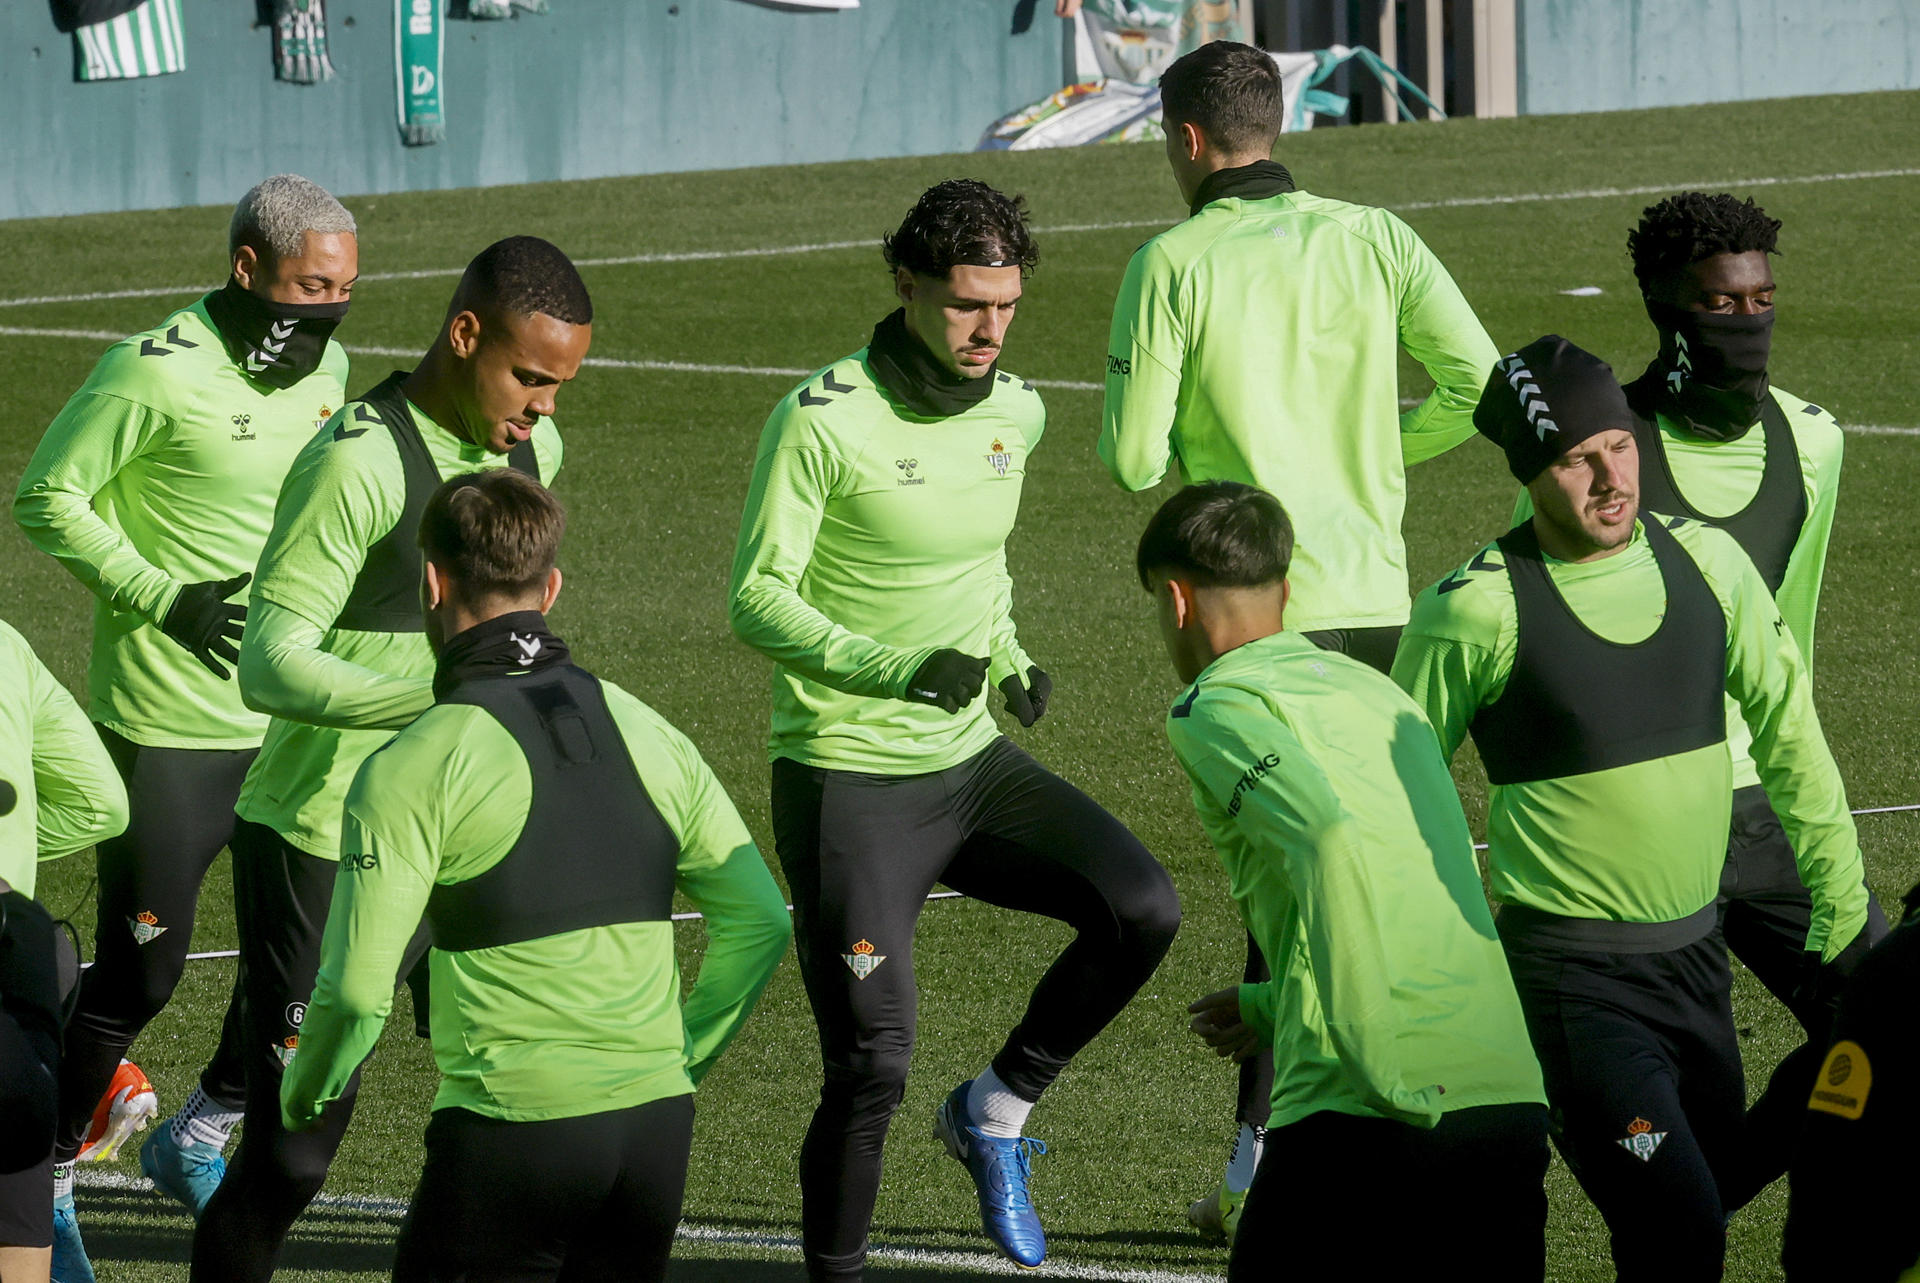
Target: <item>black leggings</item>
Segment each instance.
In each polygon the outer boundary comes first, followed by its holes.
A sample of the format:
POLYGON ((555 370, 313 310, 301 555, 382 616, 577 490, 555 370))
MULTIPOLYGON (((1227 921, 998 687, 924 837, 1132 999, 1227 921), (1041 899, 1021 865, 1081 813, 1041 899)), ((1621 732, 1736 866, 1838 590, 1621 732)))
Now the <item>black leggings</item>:
MULTIPOLYGON (((317 1130, 289 1134, 281 1125, 280 1088, 285 1056, 293 1053, 319 964, 320 948, 338 864, 300 851, 270 828, 242 820, 233 839, 236 911, 245 1006, 243 1054, 247 1107, 233 1161, 195 1228, 191 1273, 192 1283, 262 1283, 272 1276, 288 1229, 319 1190, 351 1118, 360 1077, 357 1069, 341 1098, 327 1107, 317 1130)), ((424 929, 413 942, 398 971, 404 977, 425 947, 424 929)))
POLYGON ((51 1244, 52 1152, 55 1114, 55 1078, 59 1057, 62 996, 59 972, 59 931, 43 906, 16 889, 0 894, 0 1247, 41 1248, 51 1244))
POLYGON ((1544 1235, 1547 1205, 1543 1182, 1548 1163, 1546 1111, 1537 1104, 1479 1106, 1446 1113, 1432 1130, 1390 1120, 1322 1111, 1271 1131, 1240 1219, 1228 1267, 1228 1283, 1285 1283, 1454 1276, 1482 1283, 1540 1283, 1544 1276, 1544 1235))
POLYGON ((1613 1262, 1620 1282, 1720 1280, 1724 1263, 1726 1212, 1720 1189, 1744 1159, 1744 1081, 1730 1003, 1731 973, 1723 945, 1710 935, 1681 948, 1655 953, 1580 952, 1532 946, 1508 936, 1505 949, 1553 1112, 1555 1142, 1568 1166, 1609 1226, 1613 1262))
POLYGON ((803 1241, 809 1269, 819 1279, 858 1279, 863 1266, 886 1129, 902 1097, 915 1033, 914 931, 926 896, 937 881, 988 904, 1045 915, 1075 927, 1077 936, 1040 979, 1023 1017, 992 1062, 993 1071, 1018 1095, 1035 1101, 1060 1070, 1120 1012, 1167 952, 1180 918, 1177 895, 1164 869, 1116 819, 1004 738, 945 772, 883 776, 811 768, 783 758, 773 763, 772 812, 778 854, 792 890, 799 962, 820 1033, 826 1081, 801 1153, 803 1241))
MULTIPOLYGON (((209 867, 233 836, 235 799, 256 750, 198 750, 143 747, 102 726, 98 731, 127 787, 131 821, 125 833, 97 845, 98 891, 94 962, 82 979, 78 1006, 67 1028, 60 1084, 60 1110, 55 1156, 60 1162, 72 1159, 83 1143, 93 1112, 120 1062, 145 1026, 167 1004, 185 969, 200 890, 209 867)), ((201 1087, 212 1100, 238 1111, 245 1100, 244 1072, 240 1063, 239 984, 236 978, 218 1046, 201 1077, 201 1087)))
POLYGON ((679 1095, 616 1111, 548 1121, 513 1122, 494 1119, 460 1108, 436 1109, 426 1129, 426 1164, 400 1233, 395 1283, 653 1283, 664 1278, 682 1203, 694 1117, 693 1096, 679 1095))

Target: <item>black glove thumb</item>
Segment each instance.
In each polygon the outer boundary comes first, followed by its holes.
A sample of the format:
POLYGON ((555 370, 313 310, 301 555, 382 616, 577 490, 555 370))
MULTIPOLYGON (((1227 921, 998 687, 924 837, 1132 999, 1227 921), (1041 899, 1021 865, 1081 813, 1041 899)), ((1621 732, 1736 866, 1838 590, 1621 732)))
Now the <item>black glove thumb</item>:
POLYGON ((1044 713, 1052 687, 1051 680, 1039 668, 1029 666, 1027 679, 1024 685, 1018 675, 1010 675, 999 683, 1009 715, 1015 717, 1023 727, 1031 727, 1044 713))

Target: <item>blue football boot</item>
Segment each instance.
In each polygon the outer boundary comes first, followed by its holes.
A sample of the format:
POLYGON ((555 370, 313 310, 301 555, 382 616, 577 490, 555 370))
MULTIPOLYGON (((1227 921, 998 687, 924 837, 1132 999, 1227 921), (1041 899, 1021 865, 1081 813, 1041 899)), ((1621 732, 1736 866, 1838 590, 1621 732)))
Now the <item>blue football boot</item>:
POLYGON ((1047 1152, 1044 1142, 1028 1137, 1004 1138, 986 1136, 973 1124, 966 1104, 972 1084, 970 1079, 956 1087, 937 1110, 934 1122, 934 1136, 943 1142, 948 1153, 965 1165, 976 1187, 983 1228, 991 1242, 1016 1265, 1033 1269, 1043 1262, 1046 1254, 1045 1235, 1029 1194, 1029 1167, 1031 1154, 1047 1152))
POLYGON ((197 1221, 224 1178, 226 1166, 222 1150, 215 1145, 197 1142, 182 1146, 174 1140, 172 1125, 162 1123, 140 1148, 140 1166, 158 1190, 184 1204, 197 1221))
POLYGON ((51 1276, 53 1283, 95 1283, 95 1275, 80 1235, 73 1196, 70 1192, 55 1199, 52 1207, 53 1229, 51 1276))

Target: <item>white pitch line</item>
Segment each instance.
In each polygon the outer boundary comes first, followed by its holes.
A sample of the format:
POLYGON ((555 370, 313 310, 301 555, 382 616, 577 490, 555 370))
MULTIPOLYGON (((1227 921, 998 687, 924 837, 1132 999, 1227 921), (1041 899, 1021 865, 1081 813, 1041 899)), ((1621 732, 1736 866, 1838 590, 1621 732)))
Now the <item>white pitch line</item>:
MULTIPOLYGON (((810 368, 719 364, 664 360, 588 357, 582 362, 587 367, 650 372, 690 373, 799 378, 814 372, 810 368)), ((51 327, 0 326, 0 337, 47 338, 116 342, 127 336, 109 331, 51 327)), ((420 356, 419 350, 394 347, 353 345, 345 347, 349 355, 374 356, 405 359, 420 356)), ((1027 380, 1039 388, 1074 391, 1102 391, 1105 385, 1096 382, 1063 380, 1027 380)))
MULTIPOLYGON (((995 1254, 958 1250, 876 1245, 869 1252, 874 1259, 928 1267, 961 1269, 982 1274, 1082 1280, 1107 1280, 1113 1283, 1216 1283, 1223 1276, 1150 1269, 1134 1269, 1049 1262, 1036 1270, 1023 1270, 995 1254)), ((677 1228, 676 1239, 686 1242, 798 1254, 803 1248, 798 1238, 780 1235, 744 1233, 716 1226, 684 1222, 677 1228)), ((360 1213, 385 1219, 399 1219, 407 1213, 408 1200, 380 1196, 320 1193, 311 1202, 311 1207, 360 1213)), ((77 1164, 75 1170, 75 1184, 83 1188, 146 1191, 155 1188, 147 1178, 88 1164, 77 1164)))
MULTIPOLYGON (((1764 187, 1920 176, 1920 167, 1820 174, 1713 180, 1554 192, 1515 193, 1393 203, 1382 207, 1400 211, 1421 211, 1610 198, 1686 190, 1764 187)), ((573 260, 579 267, 602 267, 775 257, 872 247, 874 238, 719 250, 660 251, 573 260)), ((133 298, 178 296, 205 292, 210 286, 204 284, 126 289, 0 299, 0 308, 133 298)), ((1152 218, 1057 225, 1032 229, 1036 235, 1070 234, 1171 226, 1172 219, 1152 218)), ((463 266, 363 274, 360 282, 452 278, 464 273, 463 266)))

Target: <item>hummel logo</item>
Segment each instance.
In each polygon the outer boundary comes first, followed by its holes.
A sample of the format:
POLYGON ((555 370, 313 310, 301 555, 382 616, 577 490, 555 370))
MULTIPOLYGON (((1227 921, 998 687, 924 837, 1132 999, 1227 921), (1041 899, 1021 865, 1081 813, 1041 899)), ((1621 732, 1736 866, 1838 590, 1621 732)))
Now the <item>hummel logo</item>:
POLYGON ((538 637, 524 637, 514 632, 510 632, 510 638, 519 648, 525 661, 530 661, 542 652, 542 643, 538 637))
POLYGON ((251 414, 238 414, 231 416, 231 422, 237 430, 232 435, 232 439, 236 441, 248 441, 256 439, 256 435, 250 430, 251 414))
POLYGON ((1670 390, 1678 392, 1691 373, 1691 368, 1688 344, 1684 334, 1675 333, 1676 348, 1675 368, 1668 373, 1667 380, 1670 390))
POLYGON ((251 373, 262 372, 282 357, 286 343, 293 333, 297 325, 297 320, 275 321, 270 326, 268 336, 257 350, 249 354, 245 367, 251 373))
POLYGON ((1548 415, 1549 407, 1542 391, 1534 380, 1534 376, 1517 354, 1504 357, 1498 367, 1506 372, 1507 380, 1516 393, 1530 425, 1535 428, 1537 438, 1543 440, 1548 432, 1559 433, 1558 425, 1548 415))
POLYGON ((897 480, 897 485, 904 486, 925 484, 925 478, 916 476, 915 471, 919 465, 917 458, 896 459, 896 467, 902 472, 903 476, 897 480))

